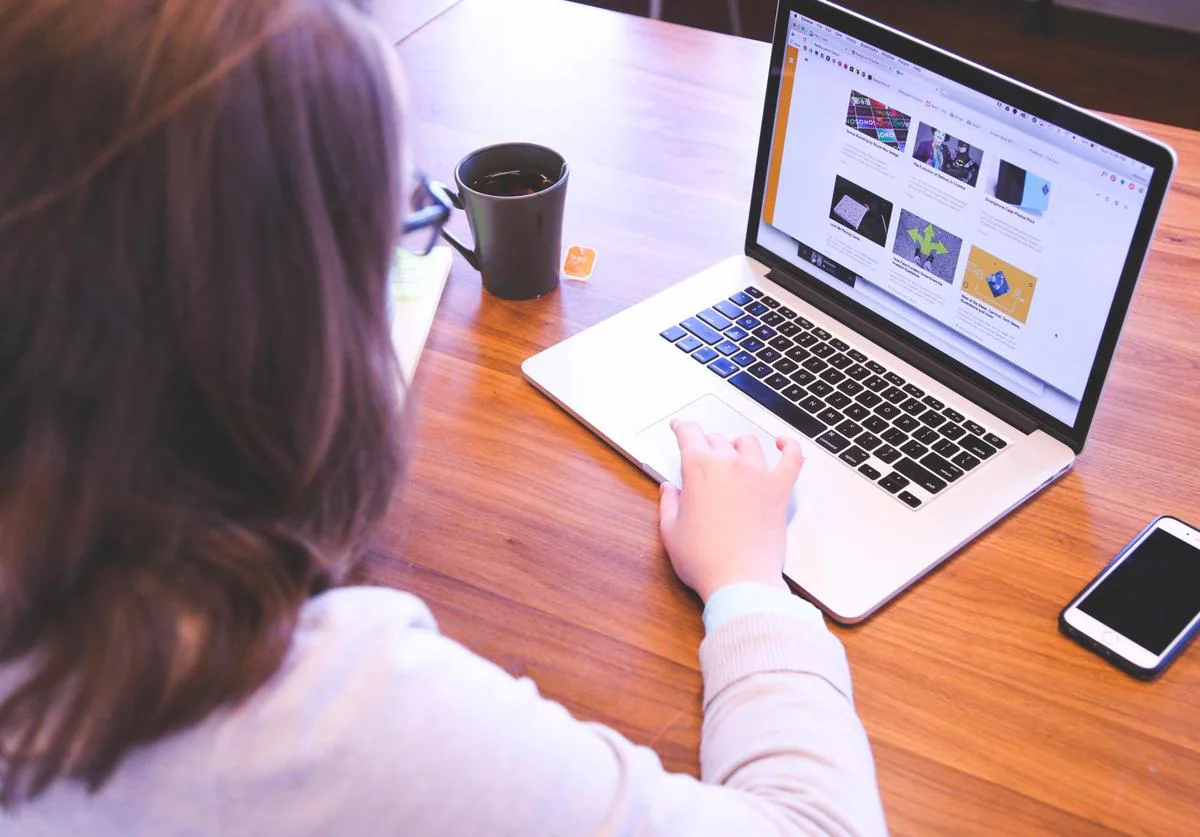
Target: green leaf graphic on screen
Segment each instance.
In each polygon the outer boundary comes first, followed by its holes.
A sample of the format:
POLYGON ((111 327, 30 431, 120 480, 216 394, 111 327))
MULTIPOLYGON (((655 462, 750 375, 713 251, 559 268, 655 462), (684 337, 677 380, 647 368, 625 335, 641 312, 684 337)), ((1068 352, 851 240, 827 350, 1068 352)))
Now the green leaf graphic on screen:
POLYGON ((948 253, 948 249, 944 244, 933 240, 934 234, 934 228, 932 224, 928 224, 923 233, 919 235, 916 229, 911 229, 907 231, 912 240, 919 246, 923 255, 944 254, 948 253))

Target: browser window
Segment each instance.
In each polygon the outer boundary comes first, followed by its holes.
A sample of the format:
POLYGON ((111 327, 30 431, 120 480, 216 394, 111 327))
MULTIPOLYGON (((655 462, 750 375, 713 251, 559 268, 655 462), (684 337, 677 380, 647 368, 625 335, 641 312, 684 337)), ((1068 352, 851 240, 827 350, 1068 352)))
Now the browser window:
POLYGON ((791 13, 758 237, 759 244, 1067 424, 1076 419, 1152 173, 1148 167, 804 16, 791 13))

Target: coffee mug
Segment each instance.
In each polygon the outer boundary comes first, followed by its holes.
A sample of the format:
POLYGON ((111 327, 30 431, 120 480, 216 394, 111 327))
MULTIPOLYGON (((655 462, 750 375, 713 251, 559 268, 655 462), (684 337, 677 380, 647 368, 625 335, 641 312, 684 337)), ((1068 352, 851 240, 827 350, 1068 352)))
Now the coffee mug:
POLYGON ((519 300, 537 298, 554 290, 559 282, 563 216, 569 168, 562 156, 547 147, 528 143, 507 143, 482 148, 467 155, 458 163, 454 175, 457 191, 449 194, 455 206, 465 211, 475 244, 471 248, 444 228, 442 236, 481 274, 484 289, 502 299, 519 300))

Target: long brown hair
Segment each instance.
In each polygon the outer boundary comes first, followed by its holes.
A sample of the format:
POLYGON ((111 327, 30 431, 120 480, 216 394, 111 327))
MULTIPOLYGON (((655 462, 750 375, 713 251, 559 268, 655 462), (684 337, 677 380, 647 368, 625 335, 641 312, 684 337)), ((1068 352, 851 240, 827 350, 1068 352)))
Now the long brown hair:
POLYGON ((0 396, 0 661, 23 673, 0 704, 0 803, 10 807, 68 776, 98 789, 132 748, 189 725, 256 690, 282 663, 300 604, 322 589, 383 515, 398 476, 400 459, 393 353, 385 313, 386 277, 401 211, 400 123, 384 39, 361 7, 350 0, 25 0, 0 12, 0 396))

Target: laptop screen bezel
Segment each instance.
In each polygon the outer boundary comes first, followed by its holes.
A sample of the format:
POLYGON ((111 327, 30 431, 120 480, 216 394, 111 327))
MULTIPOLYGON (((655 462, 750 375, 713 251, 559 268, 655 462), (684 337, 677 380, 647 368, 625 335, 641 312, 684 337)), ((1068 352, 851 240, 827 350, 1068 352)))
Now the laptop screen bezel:
POLYGON ((822 0, 781 0, 778 7, 746 238, 746 254, 773 269, 773 277, 785 285, 795 282, 836 306, 846 308, 880 328, 912 352, 931 359, 1034 421, 1037 425, 1078 452, 1083 448, 1132 298, 1175 167, 1172 149, 1039 91, 876 22, 822 0), (902 327, 808 275, 807 270, 774 254, 758 242, 790 16, 793 11, 998 100, 1150 166, 1153 171, 1109 314, 1074 422, 1069 424, 1044 411, 960 361, 925 342, 902 327))

